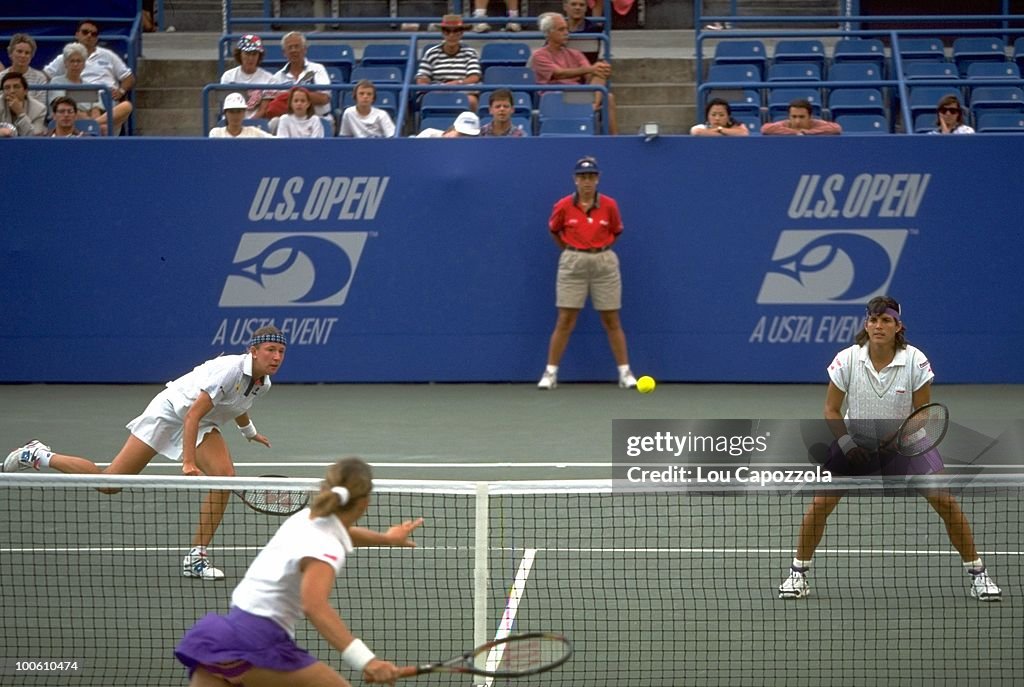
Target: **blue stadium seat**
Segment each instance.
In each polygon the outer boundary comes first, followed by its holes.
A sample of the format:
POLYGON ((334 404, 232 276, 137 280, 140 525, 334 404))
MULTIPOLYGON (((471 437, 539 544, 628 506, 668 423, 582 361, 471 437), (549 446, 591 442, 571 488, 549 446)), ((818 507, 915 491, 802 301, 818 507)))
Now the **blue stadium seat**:
POLYGON ((393 44, 383 43, 368 43, 364 49, 359 65, 365 67, 395 67, 401 69, 404 75, 410 53, 410 46, 406 43, 393 44))
POLYGON ((751 65, 725 64, 713 64, 709 67, 705 83, 755 82, 762 80, 757 68, 751 65))
POLYGON ((904 77, 909 80, 936 79, 959 79, 959 72, 954 64, 942 61, 910 61, 903 64, 904 77))
POLYGON ((980 133, 1024 133, 1024 114, 1017 114, 1001 112, 984 112, 978 115, 976 130, 980 133))
POLYGON ((980 86, 972 89, 970 96, 970 106, 976 115, 984 111, 991 112, 996 111, 1014 113, 1024 112, 1024 91, 1020 87, 1012 86, 998 87, 980 86))
POLYGON ((890 133, 890 129, 888 120, 885 116, 877 114, 844 114, 832 119, 841 126, 844 134, 866 134, 873 135, 890 133))
POLYGON ((713 60, 713 64, 731 64, 748 65, 757 67, 760 75, 764 73, 767 61, 767 54, 763 42, 759 40, 738 40, 734 41, 723 41, 717 44, 713 60))
POLYGON ((821 100, 820 93, 817 89, 801 88, 774 88, 769 90, 768 97, 768 111, 769 121, 777 121, 788 116, 789 104, 794 99, 804 99, 809 101, 813 107, 812 116, 821 117, 821 100))
POLYGON ((590 94, 576 93, 574 97, 587 96, 587 101, 573 101, 572 97, 566 99, 566 94, 559 92, 546 92, 540 98, 538 110, 538 117, 542 124, 545 119, 579 120, 584 119, 593 120, 594 112, 590 94))
POLYGON ((819 71, 824 69, 826 57, 824 45, 821 40, 781 40, 776 44, 773 54, 773 60, 776 65, 782 62, 790 62, 813 63, 819 65, 819 71))
POLYGON ((966 76, 970 64, 982 62, 1006 62, 1006 45, 1004 39, 993 37, 962 37, 956 39, 953 44, 953 60, 962 76, 966 76))
POLYGON ((498 41, 484 44, 480 54, 480 64, 483 69, 493 66, 525 66, 531 54, 531 49, 527 43, 517 42, 498 41))
POLYGON ((770 67, 768 72, 767 81, 820 81, 822 76, 820 64, 805 62, 784 62, 774 64, 770 67))
POLYGON ((549 136, 590 136, 594 135, 594 126, 592 120, 582 119, 571 119, 549 118, 540 121, 539 135, 542 137, 549 136))
POLYGON ((898 41, 899 45, 899 53, 901 60, 914 60, 944 62, 946 60, 943 42, 937 38, 924 38, 900 37, 898 41))
POLYGON ((1020 69, 1024 70, 1024 36, 1016 38, 1013 44, 1013 61, 1017 64, 1020 69))
MULTIPOLYGON (((762 98, 759 91, 751 89, 746 89, 738 93, 732 92, 728 92, 721 95, 729 103, 731 111, 734 115, 745 114, 755 115, 759 117, 762 104, 762 98)), ((709 93, 708 100, 715 96, 713 93, 709 93)))
POLYGON ((967 79, 1012 79, 1019 80, 1021 76, 1019 67, 1013 62, 1004 62, 1000 63, 988 62, 977 62, 969 65, 967 72, 967 79))
POLYGON ((921 114, 926 114, 932 117, 932 123, 934 123, 938 101, 947 95, 954 95, 962 99, 962 95, 957 87, 953 86, 914 86, 909 93, 909 109, 911 117, 915 122, 917 117, 921 114))
POLYGON ((326 116, 322 116, 320 117, 322 124, 325 138, 335 136, 336 133, 334 120, 330 117, 326 116))
POLYGON ((535 76, 533 70, 527 67, 505 66, 491 66, 484 70, 484 82, 490 84, 506 85, 513 88, 520 85, 532 85, 536 83, 535 76))
POLYGON ((760 116, 761 115, 741 114, 734 113, 734 121, 741 122, 746 125, 751 135, 760 135, 761 131, 762 123, 760 116))
POLYGON ((881 91, 877 89, 865 89, 845 88, 831 91, 828 104, 832 119, 845 115, 856 114, 885 116, 886 112, 885 103, 881 91))
POLYGON ((467 93, 446 91, 433 91, 424 93, 420 106, 420 114, 421 118, 448 117, 453 120, 460 113, 470 108, 467 93))
MULTIPOLYGON (((524 116, 529 117, 532 113, 532 97, 531 93, 523 91, 513 91, 512 96, 513 100, 514 116, 524 116)), ((488 112, 490 99, 494 91, 484 91, 480 93, 479 100, 478 112, 483 113, 488 112)))
POLYGON ((872 81, 881 80, 882 73, 878 65, 872 62, 865 61, 863 62, 851 62, 833 63, 828 73, 828 81, 872 81))
POLYGON ((834 47, 832 59, 833 65, 853 62, 873 64, 882 72, 886 61, 885 47, 879 39, 854 39, 840 39, 834 47))
POLYGON ((937 115, 933 113, 919 113, 913 117, 914 127, 914 133, 927 133, 936 129, 937 127, 937 115))
POLYGON ((392 66, 360 66, 355 67, 352 71, 351 76, 351 82, 357 82, 364 79, 376 83, 402 83, 404 75, 402 70, 392 66))

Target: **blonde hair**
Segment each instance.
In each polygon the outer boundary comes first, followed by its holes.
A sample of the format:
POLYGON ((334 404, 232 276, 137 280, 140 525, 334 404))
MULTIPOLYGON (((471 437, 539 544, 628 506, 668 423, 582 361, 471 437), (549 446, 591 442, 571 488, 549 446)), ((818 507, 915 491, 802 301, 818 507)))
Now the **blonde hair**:
POLYGON ((359 499, 369 495, 372 490, 372 468, 359 457, 348 457, 338 461, 328 468, 319 493, 313 498, 311 506, 311 518, 322 517, 333 514, 342 514, 351 509, 359 499), (335 487, 345 487, 350 495, 343 505, 338 494, 331 490, 335 487))

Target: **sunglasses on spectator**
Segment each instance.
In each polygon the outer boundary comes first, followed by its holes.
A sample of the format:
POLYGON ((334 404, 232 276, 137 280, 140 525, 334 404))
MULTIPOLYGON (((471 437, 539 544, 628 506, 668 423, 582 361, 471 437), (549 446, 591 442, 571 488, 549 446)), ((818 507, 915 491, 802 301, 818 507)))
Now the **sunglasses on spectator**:
POLYGON ((938 112, 946 114, 959 113, 961 110, 955 107, 940 107, 938 112))
POLYGON ((79 29, 79 33, 86 36, 98 36, 98 31, 89 29, 79 29))
POLYGON ((447 34, 460 33, 464 32, 464 28, 443 28, 442 31, 443 34, 447 34))
POLYGON ((61 115, 65 115, 76 114, 75 110, 71 109, 58 109, 55 114, 61 115))

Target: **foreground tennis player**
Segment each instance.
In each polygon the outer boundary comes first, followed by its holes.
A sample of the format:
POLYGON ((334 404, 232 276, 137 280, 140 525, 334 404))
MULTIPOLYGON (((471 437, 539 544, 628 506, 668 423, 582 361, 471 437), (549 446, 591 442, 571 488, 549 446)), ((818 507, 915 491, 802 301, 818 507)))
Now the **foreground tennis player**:
POLYGON ((324 663, 294 643, 295 624, 304 613, 326 641, 342 653, 343 661, 370 683, 392 683, 400 676, 396 665, 378 658, 360 639, 356 639, 328 600, 336 577, 354 546, 415 546, 409 535, 424 522, 419 519, 396 525, 383 534, 353 526, 367 510, 372 488, 372 469, 359 458, 346 458, 331 465, 311 506, 288 518, 257 556, 232 594, 231 608, 227 615, 207 614, 185 633, 174 653, 190 671, 190 687, 210 687, 243 684, 247 687, 349 686, 348 681, 324 663))
MULTIPOLYGON (((280 330, 269 325, 255 331, 245 354, 225 355, 206 362, 179 378, 167 383, 166 388, 152 400, 142 414, 127 424, 130 435, 109 466, 102 470, 89 459, 52 452, 47 445, 36 439, 11 452, 2 465, 3 472, 49 467, 63 473, 86 474, 139 474, 158 453, 182 463, 182 472, 187 475, 233 476, 235 472, 228 446, 220 431, 221 426, 233 420, 245 438, 270 447, 269 439, 257 431, 248 414, 255 400, 269 392, 271 385, 270 375, 278 371, 284 359, 287 342, 280 330)), ((224 573, 213 566, 207 554, 207 548, 220 523, 230 497, 229 491, 208 492, 201 507, 199 520, 190 550, 182 561, 182 575, 203 580, 220 580, 224 573)))
MULTIPOLYGON (((939 473, 945 468, 940 454, 935 448, 913 459, 885 450, 872 450, 879 445, 879 426, 891 423, 893 432, 913 410, 930 402, 930 389, 934 374, 924 353, 907 343, 899 302, 889 297, 877 297, 868 302, 865 326, 856 336, 855 344, 839 352, 827 370, 830 378, 825 405, 825 418, 836 437, 825 465, 835 475, 925 475, 939 473), (844 400, 848 403, 845 420, 841 410, 844 400)), ((988 575, 976 548, 970 524, 954 495, 944 489, 921 489, 920 493, 943 520, 951 543, 961 555, 965 569, 971 576, 970 595, 980 601, 1001 601, 1001 590, 988 575)), ((796 553, 788 578, 778 587, 779 597, 785 599, 801 598, 811 593, 807 577, 813 555, 824 533, 827 519, 846 492, 820 492, 814 498, 801 523, 796 553)))

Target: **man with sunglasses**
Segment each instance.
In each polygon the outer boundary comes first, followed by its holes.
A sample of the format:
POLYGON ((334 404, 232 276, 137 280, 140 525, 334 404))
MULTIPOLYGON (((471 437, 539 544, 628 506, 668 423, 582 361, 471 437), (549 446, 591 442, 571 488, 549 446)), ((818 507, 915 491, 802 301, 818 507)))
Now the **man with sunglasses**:
MULTIPOLYGON (((97 23, 91 20, 84 20, 78 23, 75 34, 75 40, 86 48, 88 55, 81 78, 84 83, 103 85, 111 90, 112 99, 116 102, 122 102, 135 84, 135 77, 131 70, 115 52, 99 46, 99 29, 97 23)), ((51 79, 67 72, 62 53, 44 67, 44 72, 51 79)))
MULTIPOLYGON (((450 14, 443 17, 440 25, 443 36, 443 42, 426 50, 419 64, 416 76, 416 83, 421 85, 440 84, 473 84, 481 82, 482 72, 477 51, 461 43, 461 39, 466 27, 460 14, 450 14)), ((475 112, 478 105, 477 93, 467 93, 468 109, 475 112)))
POLYGON ((975 130, 965 123, 963 109, 957 95, 949 94, 940 99, 937 108, 936 128, 928 133, 933 134, 974 134, 975 130))

